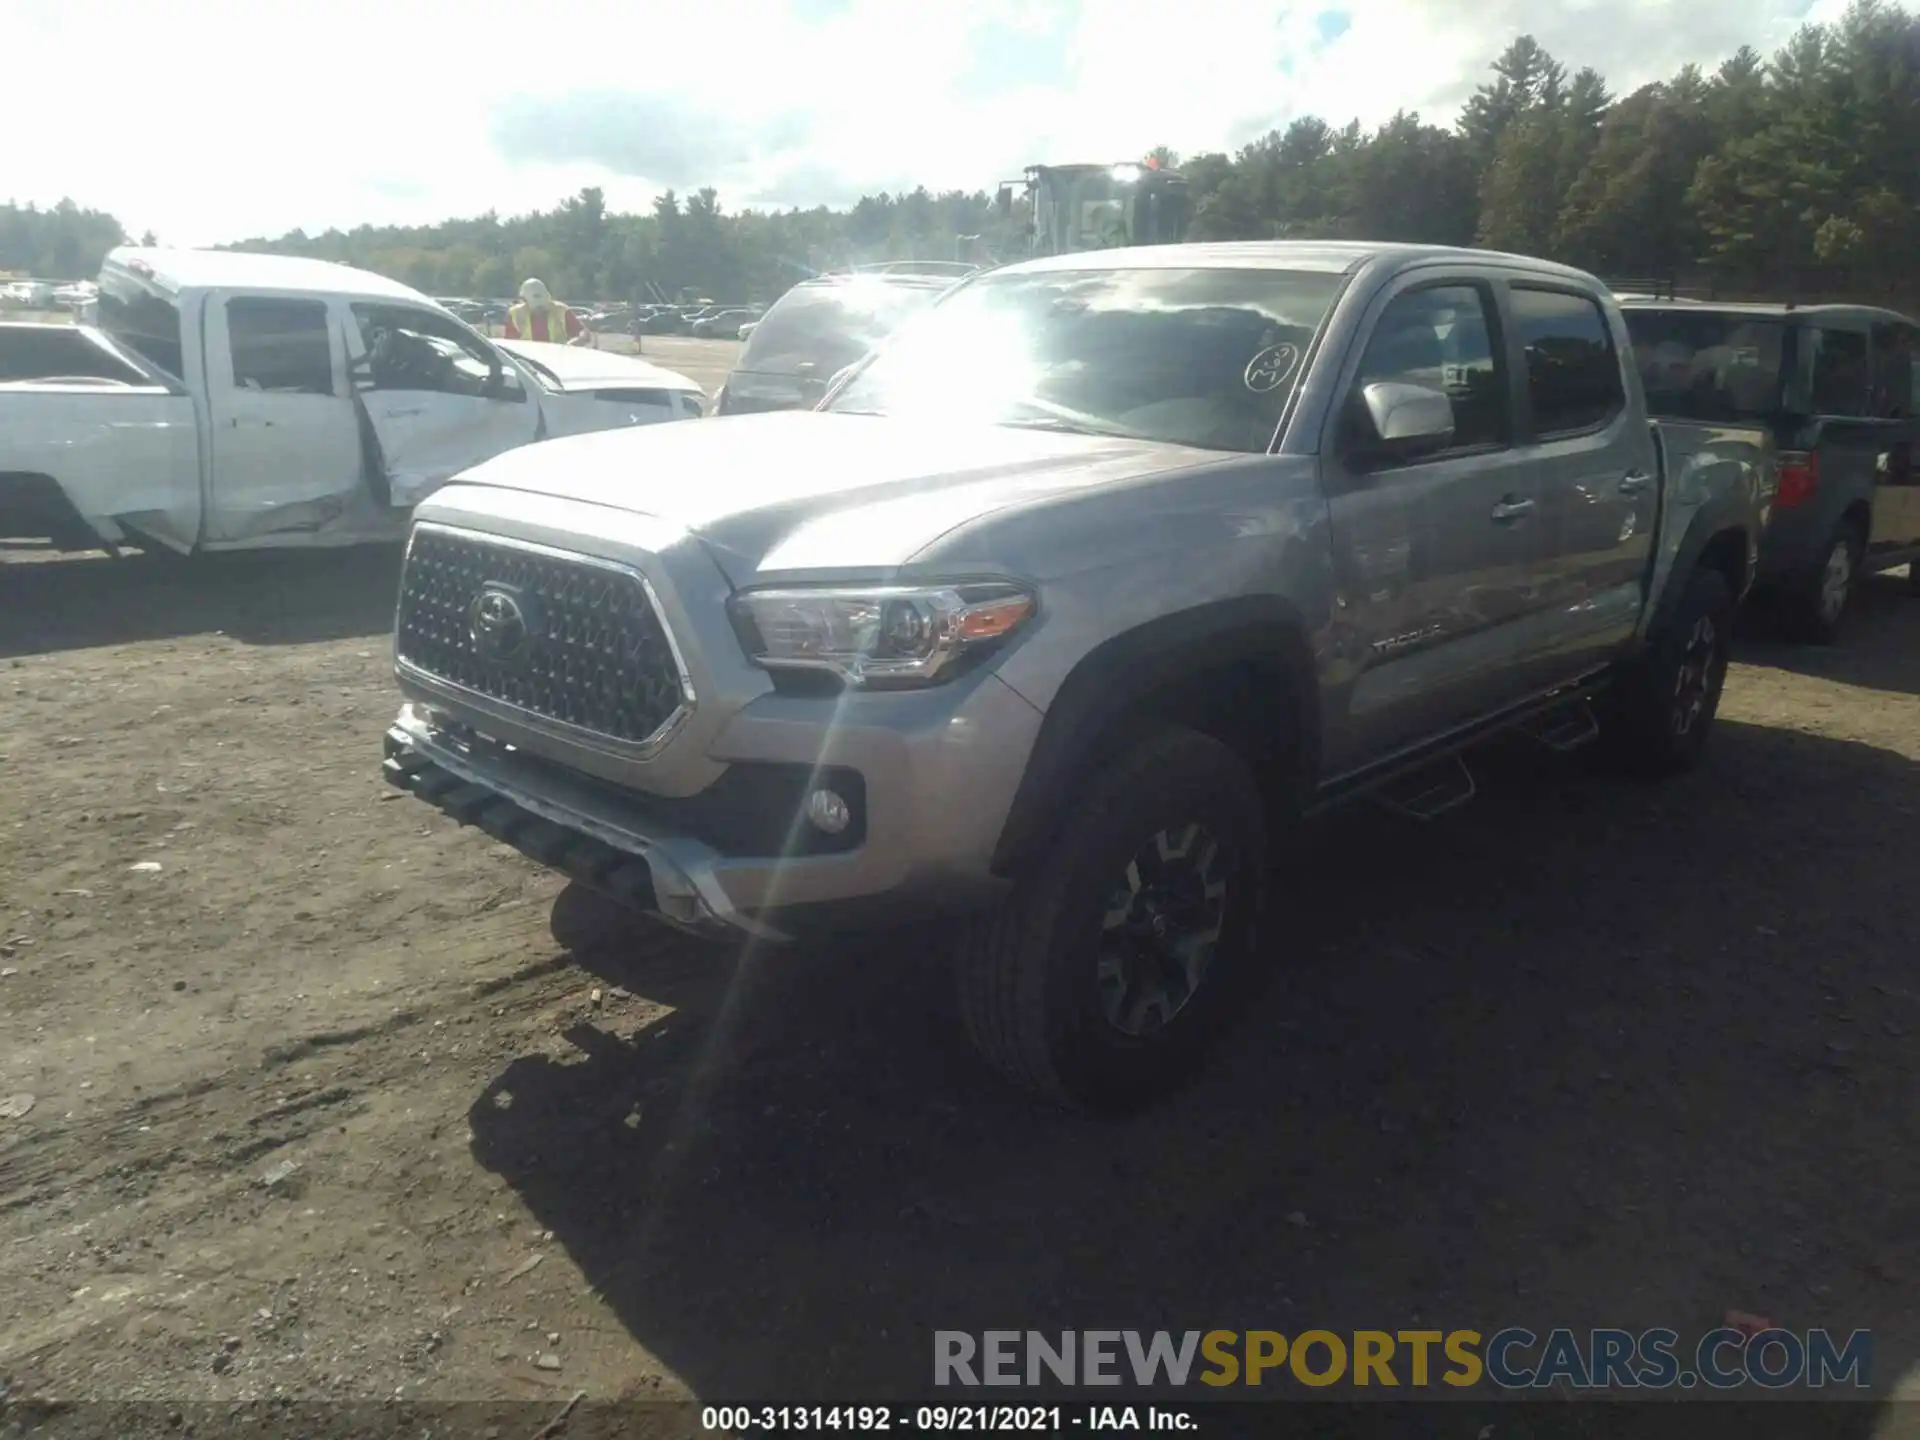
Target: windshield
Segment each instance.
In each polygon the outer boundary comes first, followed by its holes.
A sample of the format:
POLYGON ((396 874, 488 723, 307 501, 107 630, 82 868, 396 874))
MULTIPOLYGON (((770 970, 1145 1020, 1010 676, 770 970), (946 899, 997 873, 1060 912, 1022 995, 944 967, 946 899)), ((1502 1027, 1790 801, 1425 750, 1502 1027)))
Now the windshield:
POLYGON ((996 274, 969 283, 903 329, 829 404, 831 410, 1016 425, 1035 425, 1252 453, 1267 451, 1302 371, 1302 361, 1344 282, 1338 274, 1270 270, 1139 268, 996 274))
POLYGON ((1120 174, 1109 168, 1059 169, 1042 175, 1036 193, 1034 247, 1039 254, 1058 254, 1135 244, 1176 242, 1184 232, 1185 194, 1182 186, 1155 172, 1130 173, 1122 166, 1120 174))
POLYGON ((927 307, 942 292, 938 285, 904 284, 873 278, 857 278, 841 283, 803 285, 789 291, 757 322, 738 367, 752 373, 819 376, 822 380, 861 358, 906 318, 927 307))
POLYGON ((1036 249, 1041 253, 1062 253, 1126 244, 1126 188, 1116 183, 1109 171, 1097 171, 1084 174, 1056 174, 1043 178, 1037 202, 1036 249))
POLYGON ((1769 420, 1780 405, 1785 325, 1778 320, 1735 313, 1688 309, 1663 310, 1630 308, 1624 311, 1650 413, 1656 416, 1713 423, 1769 420))

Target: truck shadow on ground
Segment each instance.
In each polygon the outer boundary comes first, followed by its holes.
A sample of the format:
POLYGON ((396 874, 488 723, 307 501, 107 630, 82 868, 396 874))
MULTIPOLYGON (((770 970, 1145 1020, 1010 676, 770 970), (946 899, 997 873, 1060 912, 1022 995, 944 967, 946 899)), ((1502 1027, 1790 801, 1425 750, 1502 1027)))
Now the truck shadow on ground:
MULTIPOLYGON (((1490 761, 1480 802, 1424 827, 1362 807, 1319 825, 1282 870, 1269 936, 1276 982, 1212 1068, 1189 1091, 1126 1123, 1037 1110, 980 1069, 961 1036, 935 946, 915 939, 704 958, 572 892, 557 909, 555 930, 591 971, 677 1008, 631 1036, 581 1026, 577 1061, 516 1060, 471 1109, 475 1156, 514 1187, 642 1344, 707 1399, 828 1400, 930 1393, 935 1329, 1300 1329, 1672 1326, 1692 1340, 1737 1307, 1795 1327, 1873 1328, 1876 1386, 1892 1386, 1920 1349, 1909 1300, 1920 1265, 1920 1122, 1912 1103, 1920 992, 1911 961, 1920 924, 1920 766, 1888 751, 1784 731, 1723 722, 1704 771, 1661 788, 1610 784, 1563 759, 1520 749, 1490 761)), ((1865 1404, 1806 1430, 1865 1436, 1877 1423, 1865 1404)))
POLYGON ((1920 598, 1910 594, 1906 578, 1882 575, 1867 578, 1858 587, 1843 624, 1842 640, 1835 646, 1800 644, 1784 637, 1778 619, 1762 601, 1756 600, 1742 619, 1737 657, 1741 662, 1880 691, 1920 696, 1920 598))
POLYGON ((191 558, 88 555, 58 556, 31 546, 10 545, 0 552, 0 658, 222 633, 249 644, 288 645, 373 635, 391 630, 401 555, 398 545, 278 552, 243 552, 191 558))

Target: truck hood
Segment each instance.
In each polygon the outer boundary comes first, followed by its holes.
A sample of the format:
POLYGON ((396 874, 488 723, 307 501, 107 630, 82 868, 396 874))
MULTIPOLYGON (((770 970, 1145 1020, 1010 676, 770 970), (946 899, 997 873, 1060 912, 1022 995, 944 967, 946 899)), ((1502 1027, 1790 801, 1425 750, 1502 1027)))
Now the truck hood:
POLYGON ((597 504, 668 520, 701 537, 735 586, 815 571, 885 571, 905 564, 944 534, 992 512, 1092 487, 1216 464, 1233 456, 1169 444, 1007 427, 943 425, 882 417, 809 412, 778 412, 609 431, 555 440, 507 452, 460 476, 456 483, 529 492, 597 504))
POLYGON ((702 388, 689 377, 638 358, 583 347, 539 342, 503 340, 494 342, 510 354, 533 365, 547 382, 568 393, 614 388, 681 390, 700 394, 702 388))

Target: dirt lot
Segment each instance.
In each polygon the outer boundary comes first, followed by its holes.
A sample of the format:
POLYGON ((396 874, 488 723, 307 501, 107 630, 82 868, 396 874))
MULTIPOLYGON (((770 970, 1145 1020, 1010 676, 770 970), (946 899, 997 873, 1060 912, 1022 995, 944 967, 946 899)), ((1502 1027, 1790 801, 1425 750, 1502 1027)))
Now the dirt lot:
POLYGON ((615 353, 638 354, 640 358, 684 374, 701 385, 710 397, 716 392, 735 362, 742 347, 738 341, 711 340, 672 336, 646 336, 641 338, 638 350, 634 340, 626 336, 603 335, 600 339, 602 348, 615 353))
POLYGON ((1288 876, 1272 943, 1283 978, 1197 1089, 1120 1126, 1037 1114, 978 1069, 924 946, 861 944, 804 954, 715 955, 622 918, 380 784, 394 559, 385 552, 235 560, 198 571, 10 551, 0 573, 0 1029, 0 1147, 0 1393, 120 1398, 673 1396, 841 1399, 922 1392, 936 1328, 1176 1327, 1669 1325, 1696 1333, 1736 1306, 1796 1326, 1873 1327, 1877 1382, 1891 1385, 1920 1353, 1920 1136, 1914 1099, 1920 1012, 1920 606, 1883 581, 1864 595, 1852 643, 1829 653, 1746 642, 1705 771, 1666 788, 1620 788, 1546 754, 1498 758, 1478 803, 1424 828, 1366 809, 1323 826, 1288 876))

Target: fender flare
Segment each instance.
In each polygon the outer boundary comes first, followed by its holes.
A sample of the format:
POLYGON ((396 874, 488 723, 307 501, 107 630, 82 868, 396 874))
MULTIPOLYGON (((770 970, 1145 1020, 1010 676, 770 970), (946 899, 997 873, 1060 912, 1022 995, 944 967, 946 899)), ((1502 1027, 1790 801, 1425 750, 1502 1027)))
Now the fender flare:
POLYGON ((1277 660, 1286 675, 1291 707, 1283 722, 1291 725, 1300 783, 1317 774, 1320 749, 1319 687, 1307 627, 1298 610, 1278 595, 1257 595, 1216 602, 1160 617, 1104 641, 1081 658, 1060 687, 1047 710, 992 858, 993 872, 1007 875, 1047 841, 1072 790, 1100 755, 1102 744, 1146 699, 1183 678, 1251 658, 1277 660))
POLYGON ((1743 582, 1735 596, 1736 603, 1743 600, 1755 581, 1758 537, 1755 521, 1747 501, 1738 494, 1728 492, 1717 495, 1700 506, 1689 519, 1643 634, 1648 637, 1660 633, 1681 599, 1685 580, 1699 565, 1709 546, 1728 534, 1739 536, 1743 582))

